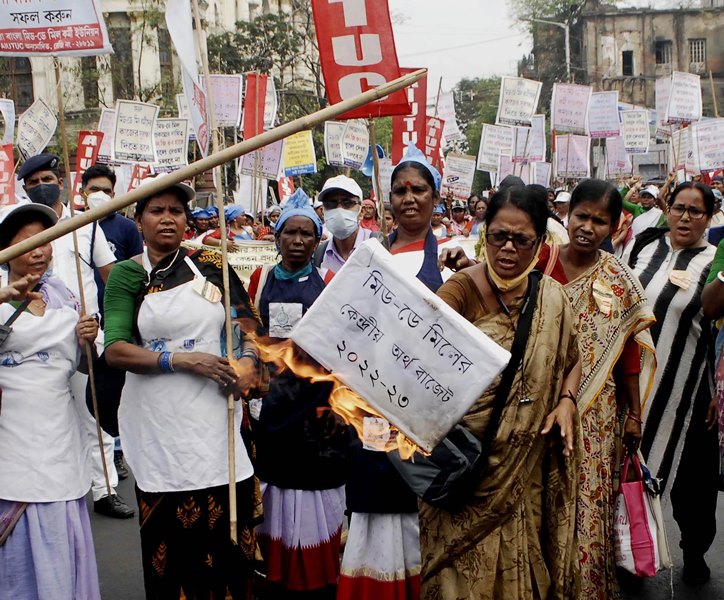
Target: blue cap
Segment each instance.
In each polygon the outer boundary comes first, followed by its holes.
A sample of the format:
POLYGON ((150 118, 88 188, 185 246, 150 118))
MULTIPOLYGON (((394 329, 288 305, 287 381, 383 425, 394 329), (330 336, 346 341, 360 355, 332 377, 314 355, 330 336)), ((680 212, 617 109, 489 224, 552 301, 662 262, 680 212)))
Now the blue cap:
POLYGON ((321 237, 323 228, 322 223, 318 215, 313 209, 309 198, 302 188, 298 188, 292 196, 287 201, 275 226, 276 232, 281 232, 284 222, 293 216, 301 216, 309 218, 314 223, 317 235, 317 237, 321 237))
POLYGON ((53 170, 58 168, 60 161, 59 157, 55 155, 42 153, 29 158, 25 161, 18 171, 17 178, 23 180, 25 179, 34 173, 43 170, 53 170))
POLYGON ((197 209, 191 214, 195 218, 208 219, 212 217, 213 216, 211 212, 206 209, 197 209))
POLYGON ((439 204, 435 206, 433 210, 433 214, 445 214, 446 210, 446 208, 444 204, 439 204))
POLYGON ((236 219, 241 216, 244 212, 244 210, 241 206, 237 205, 229 205, 224 207, 224 216, 227 221, 231 221, 236 219))
POLYGON ((435 190, 439 191, 441 184, 441 176, 438 170, 431 165, 429 163, 424 153, 419 150, 413 142, 409 142, 407 149, 399 164, 397 165, 396 169, 405 163, 410 162, 415 162, 420 164, 426 168, 430 173, 435 184, 435 190))
POLYGON ((206 210, 209 214, 210 212, 210 216, 218 216, 219 212, 217 207, 212 205, 212 206, 207 207, 206 210))

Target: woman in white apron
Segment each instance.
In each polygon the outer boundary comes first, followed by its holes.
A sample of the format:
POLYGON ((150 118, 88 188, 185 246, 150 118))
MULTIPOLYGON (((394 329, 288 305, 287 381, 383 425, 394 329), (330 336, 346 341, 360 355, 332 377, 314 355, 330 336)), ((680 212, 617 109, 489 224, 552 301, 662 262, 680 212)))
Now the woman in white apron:
POLYGON ((148 247, 143 254, 117 264, 106 286, 106 359, 111 366, 128 371, 119 409, 119 425, 126 459, 136 478, 141 527, 142 557, 147 598, 250 598, 252 564, 257 550, 253 527, 261 504, 250 458, 251 450, 240 435, 246 416, 241 400, 235 407, 237 501, 239 544, 234 546, 229 537, 227 414, 227 393, 242 397, 258 385, 258 359, 254 344, 244 337, 246 332, 258 333, 258 323, 239 278, 230 270, 232 314, 238 349, 234 362, 241 376, 222 355, 225 312, 223 307, 221 262, 218 253, 203 250, 189 255, 180 245, 187 222, 189 200, 194 197, 192 188, 180 183, 137 203, 136 218, 148 247))
MULTIPOLYGON (((0 411, 0 598, 35 600, 62 598, 99 599, 100 595, 90 522, 84 497, 90 488, 91 482, 85 439, 70 389, 70 376, 85 363, 81 359, 82 341, 94 342, 98 324, 89 316, 80 318, 77 300, 61 281, 45 275, 52 257, 51 244, 46 244, 9 262, 9 284, 39 279, 38 293, 22 292, 14 296, 20 300, 0 305, 0 322, 5 324, 15 316, 11 331, 0 347, 0 385, 2 392, 0 411)), ((4 249, 53 225, 58 220, 55 212, 47 206, 27 204, 13 209, 0 224, 0 247, 4 249)))

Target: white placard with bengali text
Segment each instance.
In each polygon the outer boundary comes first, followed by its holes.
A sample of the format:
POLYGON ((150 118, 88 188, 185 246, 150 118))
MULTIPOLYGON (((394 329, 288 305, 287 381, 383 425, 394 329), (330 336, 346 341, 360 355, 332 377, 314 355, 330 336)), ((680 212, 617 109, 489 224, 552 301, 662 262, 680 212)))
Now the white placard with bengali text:
POLYGON ((692 73, 673 72, 671 76, 671 84, 667 107, 667 122, 672 123, 685 123, 698 121, 702 116, 702 98, 700 76, 692 73))
POLYGON ((240 165, 240 173, 252 176, 256 173, 263 178, 276 180, 279 175, 281 167, 283 144, 283 139, 263 147, 256 151, 247 153, 242 157, 240 165))
POLYGON ((551 111, 551 129, 559 133, 570 133, 582 135, 588 135, 588 108, 592 92, 592 87, 566 83, 554 83, 553 88, 551 111))
POLYGON ((482 171, 491 172, 497 171, 499 160, 501 153, 511 153, 513 141, 513 128, 509 127, 489 124, 483 124, 481 139, 477 162, 477 169, 482 171))
POLYGON ((671 89, 671 75, 656 79, 655 85, 655 102, 657 133, 657 137, 670 134, 670 123, 667 115, 669 98, 671 89))
POLYGON ((466 201, 470 195, 476 170, 476 159, 474 156, 450 153, 446 156, 445 161, 440 194, 442 198, 449 198, 466 201))
POLYGON ((0 141, 0 145, 13 144, 15 128, 15 105, 13 99, 4 99, 0 99, 0 113, 2 114, 4 125, 3 135, 0 141))
POLYGON ((513 158, 514 162, 521 162, 525 161, 532 162, 545 160, 546 148, 545 119, 545 115, 534 115, 531 127, 517 127, 513 128, 513 135, 514 143, 513 158))
MULTIPOLYGON (((216 123, 218 127, 240 127, 243 101, 243 76, 239 74, 212 74, 210 76, 216 123)), ((205 80, 202 79, 201 84, 205 91, 205 80)))
POLYGON ((630 156, 625 151, 623 137, 606 138, 606 178, 613 178, 627 175, 632 176, 632 164, 630 156))
POLYGON ((54 112, 45 102, 42 98, 38 98, 27 110, 20 115, 18 123, 17 140, 17 147, 25 159, 41 153, 51 140, 56 130, 58 122, 54 112))
POLYGON ((513 162, 511 154, 504 153, 500 155, 497 171, 497 183, 498 185, 509 175, 520 177, 526 185, 531 184, 531 163, 517 163, 513 162))
POLYGON ((597 92, 591 94, 588 115, 588 121, 589 135, 593 139, 616 137, 621 136, 621 129, 618 108, 618 90, 613 91, 597 92))
POLYGON ((546 187, 550 186, 552 171, 552 164, 547 162, 535 162, 531 165, 533 170, 531 178, 533 183, 546 187))
POLYGON ((648 118, 648 110, 625 110, 621 112, 622 134, 625 150, 627 154, 644 154, 648 152, 649 148, 650 134, 648 118))
POLYGON ((390 255, 377 240, 370 239, 357 249, 293 330, 292 340, 364 399, 377 411, 425 451, 431 451, 491 384, 510 359, 510 354, 453 310, 416 278, 396 268, 390 255))
POLYGON ((154 140, 156 151, 157 161, 154 167, 157 172, 170 172, 186 166, 188 162, 188 120, 175 118, 160 118, 156 120, 154 132, 154 140))
POLYGON ((688 127, 674 131, 669 141, 669 170, 686 170, 693 173, 695 166, 692 145, 692 128, 688 127))
MULTIPOLYGON (((437 116, 444 121, 443 136, 446 143, 450 143, 465 139, 457 123, 455 109, 453 91, 448 92, 444 92, 439 95, 437 111, 437 116)), ((432 111, 428 110, 428 115, 434 116, 434 107, 432 111)))
POLYGON ((160 108, 155 105, 141 102, 125 100, 117 100, 116 107, 116 117, 114 129, 113 152, 112 158, 114 162, 133 162, 156 163, 154 136, 155 122, 160 108))
POLYGON ((566 178, 578 179, 590 177, 590 140, 589 136, 574 135, 570 134, 568 135, 556 136, 555 169, 556 176, 566 178))
POLYGON ((365 121, 360 119, 347 121, 342 138, 342 154, 344 165, 356 169, 360 169, 364 163, 369 152, 369 132, 365 121))
POLYGON ((724 118, 705 120, 695 124, 691 127, 692 131, 693 160, 698 167, 699 172, 707 172, 724 168, 724 118))
POLYGON ((96 162, 103 164, 108 164, 111 162, 113 149, 116 116, 115 109, 103 108, 100 115, 98 124, 97 131, 103 133, 103 137, 96 162))
POLYGON ((324 129, 324 145, 326 161, 329 165, 336 166, 344 166, 344 162, 342 154, 342 139, 346 126, 346 122, 342 121, 326 121, 324 129))
POLYGON ((530 126, 533 116, 536 112, 542 86, 540 82, 522 78, 504 76, 501 80, 498 109, 496 119, 496 125, 525 126, 530 126))

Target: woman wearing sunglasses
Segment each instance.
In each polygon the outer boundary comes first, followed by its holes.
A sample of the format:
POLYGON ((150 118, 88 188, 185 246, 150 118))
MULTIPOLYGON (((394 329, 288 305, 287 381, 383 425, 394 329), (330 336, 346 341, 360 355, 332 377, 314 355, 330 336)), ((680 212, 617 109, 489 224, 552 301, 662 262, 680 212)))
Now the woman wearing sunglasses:
POLYGON ((689 182, 678 185, 668 200, 668 228, 652 228, 642 232, 624 257, 640 280, 654 311, 656 322, 651 328, 658 364, 651 394, 645 408, 641 448, 649 467, 661 480, 665 500, 670 497, 674 517, 679 526, 684 560, 683 580, 690 584, 702 584, 710 578, 710 571, 703 557, 715 536, 718 474, 718 448, 716 432, 716 404, 712 401, 714 389, 713 379, 711 322, 702 313, 701 296, 715 253, 715 247, 708 244, 704 236, 713 214, 715 200, 710 188, 700 183, 689 182))
MULTIPOLYGON (((563 288, 551 278, 544 277, 539 281, 530 330, 520 368, 515 375, 490 452, 488 469, 471 498, 461 511, 455 513, 420 503, 420 524, 422 559, 422 597, 431 600, 466 598, 574 598, 574 568, 578 556, 574 533, 580 447, 573 442, 578 424, 576 398, 580 377, 576 331, 576 321, 563 288), (562 443, 563 459, 560 445, 548 443, 546 436, 556 423, 555 436, 562 443)), ((506 349, 511 347, 532 280, 542 276, 534 271, 545 235, 548 216, 547 206, 536 199, 534 191, 523 186, 512 186, 493 195, 485 215, 484 261, 453 275, 436 293, 455 310, 506 349)), ((486 390, 464 418, 462 423, 478 438, 484 436, 498 385, 486 390)))

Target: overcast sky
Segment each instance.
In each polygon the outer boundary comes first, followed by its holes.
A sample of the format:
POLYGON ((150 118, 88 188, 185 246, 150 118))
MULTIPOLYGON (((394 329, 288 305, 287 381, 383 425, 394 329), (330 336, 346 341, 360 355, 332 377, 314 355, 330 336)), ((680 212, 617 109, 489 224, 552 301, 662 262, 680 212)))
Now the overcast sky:
MULTIPOLYGON (((517 61, 532 49, 532 39, 510 17, 507 0, 389 0, 398 55, 401 67, 426 67, 430 70, 428 87, 431 97, 436 92, 439 78, 443 76, 443 90, 448 91, 463 77, 484 77, 498 75, 515 75, 517 71, 517 61)), ((680 4, 682 0, 631 0, 625 4, 632 6, 651 6, 658 9, 680 4)))

